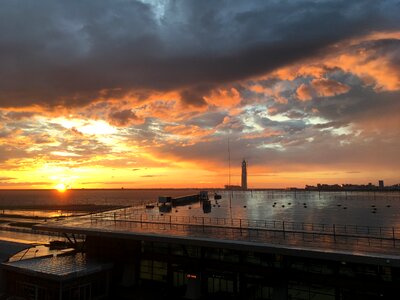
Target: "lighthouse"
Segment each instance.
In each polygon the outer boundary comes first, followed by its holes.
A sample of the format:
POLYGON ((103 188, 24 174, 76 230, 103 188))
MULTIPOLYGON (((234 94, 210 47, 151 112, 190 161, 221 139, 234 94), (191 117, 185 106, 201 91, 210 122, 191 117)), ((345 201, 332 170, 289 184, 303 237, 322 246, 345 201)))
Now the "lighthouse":
POLYGON ((244 158, 242 162, 242 166, 241 183, 241 187, 243 190, 247 190, 247 163, 244 158))

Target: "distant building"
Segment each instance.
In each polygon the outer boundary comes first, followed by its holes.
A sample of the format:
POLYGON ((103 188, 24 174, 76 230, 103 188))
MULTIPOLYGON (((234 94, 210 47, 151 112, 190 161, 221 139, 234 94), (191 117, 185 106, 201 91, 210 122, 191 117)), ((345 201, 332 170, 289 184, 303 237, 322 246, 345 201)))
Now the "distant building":
POLYGON ((332 191, 342 191, 340 190, 349 191, 376 191, 380 190, 391 191, 395 191, 400 190, 400 184, 391 185, 389 186, 385 186, 383 180, 379 180, 377 185, 371 184, 373 183, 363 184, 341 184, 343 185, 335 184, 331 185, 327 184, 317 184, 317 186, 309 185, 305 185, 305 190, 311 190, 332 191))
POLYGON ((243 158, 242 164, 242 168, 241 183, 241 187, 243 190, 247 190, 247 163, 243 158))
POLYGON ((384 189, 384 181, 383 180, 379 180, 379 189, 384 189))

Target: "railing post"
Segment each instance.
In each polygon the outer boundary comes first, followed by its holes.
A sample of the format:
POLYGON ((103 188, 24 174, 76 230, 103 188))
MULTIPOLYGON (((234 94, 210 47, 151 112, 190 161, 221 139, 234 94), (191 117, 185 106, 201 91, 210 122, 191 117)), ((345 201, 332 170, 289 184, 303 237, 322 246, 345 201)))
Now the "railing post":
POLYGON ((396 246, 395 243, 395 230, 393 226, 392 228, 393 242, 393 246, 395 247, 396 246))
POLYGON ((282 222, 283 236, 285 240, 285 223, 283 220, 282 222))
POLYGON ((333 224, 333 229, 334 241, 336 244, 336 231, 335 224, 333 224))

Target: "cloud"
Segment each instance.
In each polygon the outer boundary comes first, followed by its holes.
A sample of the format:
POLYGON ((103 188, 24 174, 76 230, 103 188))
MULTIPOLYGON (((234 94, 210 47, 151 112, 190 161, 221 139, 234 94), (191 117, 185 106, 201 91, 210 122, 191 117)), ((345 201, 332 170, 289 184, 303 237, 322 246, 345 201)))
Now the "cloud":
POLYGON ((4 181, 13 180, 17 178, 9 177, 0 177, 0 181, 4 181))
POLYGON ((310 85, 302 84, 297 88, 296 92, 298 99, 302 101, 306 101, 310 100, 314 97, 329 97, 346 93, 350 90, 349 86, 331 79, 323 78, 318 78, 311 81, 310 85))
POLYGON ((342 94, 347 93, 350 89, 350 87, 344 84, 330 79, 323 78, 319 79, 316 79, 312 80, 311 85, 314 90, 318 96, 323 97, 328 97, 342 94))
POLYGON ((7 0, 2 3, 0 35, 0 91, 0 106, 5 107, 27 106, 32 104, 47 105, 79 106, 105 98, 121 99, 133 91, 152 90, 161 91, 180 90, 183 103, 194 106, 205 106, 204 98, 216 86, 258 76, 294 62, 320 54, 329 46, 348 38, 362 35, 369 32, 399 29, 398 15, 399 7, 397 1, 339 1, 329 0, 317 3, 309 0, 295 1, 251 1, 246 3, 221 1, 166 1, 161 3, 144 1, 96 1, 86 2, 46 0, 20 5, 18 1, 7 0))
POLYGON ((305 84, 302 84, 297 88, 296 92, 298 99, 302 101, 307 101, 312 99, 313 90, 312 89, 309 85, 305 84))
POLYGON ((48 186, 52 184, 52 182, 40 181, 32 181, 16 182, 4 181, 0 181, 0 186, 8 188, 19 187, 29 187, 48 186))
POLYGON ((367 84, 371 86, 378 91, 395 91, 400 89, 400 34, 394 34, 395 38, 387 38, 383 35, 384 38, 380 40, 366 40, 354 45, 339 53, 340 54, 326 59, 325 64, 328 66, 340 66, 341 69, 345 71, 356 75, 360 78, 367 84))
MULTIPOLYGON (((30 178, 49 178, 49 174, 65 174, 80 177, 82 182, 104 184, 111 175, 117 180, 130 180, 133 176, 138 184, 145 181, 150 185, 155 180, 139 178, 179 173, 184 184, 193 178, 182 173, 195 169, 203 173, 205 182, 226 173, 228 138, 230 142, 232 163, 248 159, 254 176, 289 171, 311 172, 318 170, 326 174, 350 174, 348 170, 371 174, 380 169, 398 179, 399 122, 400 70, 399 54, 400 29, 398 1, 345 1, 328 0, 270 1, 133 1, 117 0, 112 3, 102 0, 87 2, 45 0, 20 6, 17 1, 5 0, 0 11, 0 139, 0 165, 4 178, 15 178, 18 171, 18 181, 28 182, 30 178)), ((161 185, 171 179, 171 175, 157 180, 161 185)))
POLYGON ((137 123, 141 123, 143 122, 133 111, 129 109, 124 109, 126 110, 118 111, 110 113, 109 118, 111 124, 117 126, 121 126, 121 127, 137 123))

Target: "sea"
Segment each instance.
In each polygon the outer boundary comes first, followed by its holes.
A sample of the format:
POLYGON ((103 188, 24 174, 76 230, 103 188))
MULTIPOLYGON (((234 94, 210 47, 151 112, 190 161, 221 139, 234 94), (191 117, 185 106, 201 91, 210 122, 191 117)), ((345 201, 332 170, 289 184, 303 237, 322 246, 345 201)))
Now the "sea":
MULTIPOLYGON (((400 191, 391 192, 387 191, 341 191, 337 192, 331 191, 277 190, 251 190, 243 191, 209 190, 211 202, 211 209, 205 213, 200 202, 196 203, 175 207, 168 213, 172 215, 185 216, 205 216, 213 218, 242 219, 296 222, 322 224, 355 225, 364 226, 400 227, 400 191), (221 195, 221 199, 214 200, 214 193, 221 195)), ((5 214, 10 210, 29 211, 25 208, 30 205, 29 212, 34 208, 34 213, 40 215, 42 206, 83 205, 95 204, 100 205, 123 205, 134 206, 138 208, 138 213, 159 214, 160 212, 157 206, 152 209, 146 209, 145 205, 149 203, 157 203, 158 196, 169 196, 173 197, 196 194, 201 190, 193 189, 120 189, 116 190, 108 189, 76 189, 63 192, 55 190, 0 190, 0 208, 5 214)))

